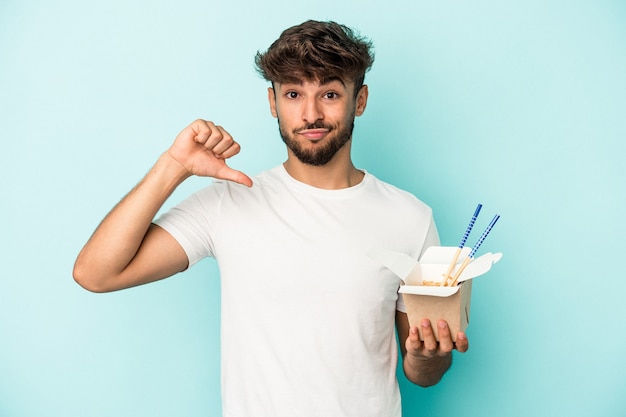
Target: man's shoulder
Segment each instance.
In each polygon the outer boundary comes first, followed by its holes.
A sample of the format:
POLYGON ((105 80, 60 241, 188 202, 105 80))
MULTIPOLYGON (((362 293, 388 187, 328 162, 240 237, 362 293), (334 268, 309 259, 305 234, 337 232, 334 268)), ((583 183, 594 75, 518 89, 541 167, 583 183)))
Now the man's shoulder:
POLYGON ((368 174, 373 187, 373 190, 382 197, 388 199, 396 204, 403 204, 412 207, 412 208, 430 212, 431 208, 424 202, 412 193, 411 192, 400 187, 380 179, 371 174, 368 174))

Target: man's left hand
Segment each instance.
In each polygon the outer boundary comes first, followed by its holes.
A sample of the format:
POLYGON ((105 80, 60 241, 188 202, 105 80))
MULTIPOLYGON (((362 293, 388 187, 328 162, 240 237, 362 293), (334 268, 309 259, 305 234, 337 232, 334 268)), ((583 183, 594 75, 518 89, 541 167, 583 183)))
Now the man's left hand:
POLYGON ((420 339, 418 330, 416 326, 411 327, 405 346, 408 355, 418 358, 429 358, 449 355, 455 349, 460 352, 466 352, 469 347, 468 338, 464 332, 458 332, 456 336, 456 342, 453 341, 447 322, 443 320, 438 321, 436 331, 432 326, 430 320, 424 319, 420 322, 423 341, 420 339), (437 342, 436 334, 440 340, 437 342))

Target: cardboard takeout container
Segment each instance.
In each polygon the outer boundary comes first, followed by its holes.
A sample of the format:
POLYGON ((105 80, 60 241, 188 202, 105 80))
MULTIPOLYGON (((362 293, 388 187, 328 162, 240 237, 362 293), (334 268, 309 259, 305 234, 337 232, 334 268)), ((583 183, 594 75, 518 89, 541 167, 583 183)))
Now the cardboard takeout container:
MULTIPOLYGON (((418 261, 404 254, 385 250, 377 250, 370 254, 402 279, 405 284, 400 287, 399 291, 404 300, 410 325, 418 328, 420 339, 423 339, 420 323, 425 317, 431 321, 437 337, 436 324, 439 320, 446 320, 449 326, 453 340, 456 341, 456 336, 459 331, 465 331, 469 323, 472 283, 472 279, 489 271, 492 265, 500 260, 502 253, 488 253, 472 260, 459 277, 459 285, 446 287, 420 285, 425 281, 441 282, 458 248, 450 247, 434 246, 427 249, 418 261)), ((472 250, 465 247, 458 259, 457 268, 472 250)))

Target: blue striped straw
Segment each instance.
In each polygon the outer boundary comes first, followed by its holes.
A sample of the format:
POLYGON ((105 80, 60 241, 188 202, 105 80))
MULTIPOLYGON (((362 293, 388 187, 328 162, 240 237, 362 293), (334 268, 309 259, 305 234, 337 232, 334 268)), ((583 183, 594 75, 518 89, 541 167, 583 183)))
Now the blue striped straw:
POLYGON ((480 237, 479 239, 468 256, 470 258, 474 258, 476 252, 481 245, 497 221, 500 217, 500 216, 496 214, 483 233, 480 237))
POLYGON ((463 249, 465 245, 469 235, 474 225, 478 215, 482 207, 482 204, 478 204, 469 224, 459 245, 459 249, 463 249))

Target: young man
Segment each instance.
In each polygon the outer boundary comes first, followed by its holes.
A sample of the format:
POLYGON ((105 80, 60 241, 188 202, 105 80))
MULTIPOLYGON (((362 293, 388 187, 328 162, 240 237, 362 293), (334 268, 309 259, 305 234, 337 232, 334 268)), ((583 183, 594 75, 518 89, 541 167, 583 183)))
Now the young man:
POLYGON ((364 113, 369 92, 363 77, 374 61, 369 42, 344 26, 331 22, 309 21, 286 30, 268 50, 255 58, 260 73, 272 84, 267 93, 271 112, 278 120, 280 134, 287 147, 287 162, 253 178, 227 167, 226 160, 241 150, 227 131, 209 121, 197 120, 183 130, 143 180, 108 214, 78 256, 74 271, 75 280, 88 290, 99 292, 113 291, 155 281, 185 270, 203 257, 212 256, 218 260, 222 283, 222 391, 224 416, 286 417, 301 416, 401 416, 400 395, 396 379, 397 351, 394 321, 401 341, 404 371, 409 380, 426 387, 438 382, 451 363, 451 350, 467 351, 469 341, 459 332, 455 346, 446 323, 423 321, 424 341, 419 340, 416 327, 410 329, 402 301, 398 296, 399 278, 366 255, 371 248, 382 247, 418 257, 429 246, 439 244, 430 208, 411 195, 381 181, 354 166, 350 154, 354 118, 364 113), (217 180, 154 221, 154 216, 173 190, 191 175, 212 177, 217 180))

